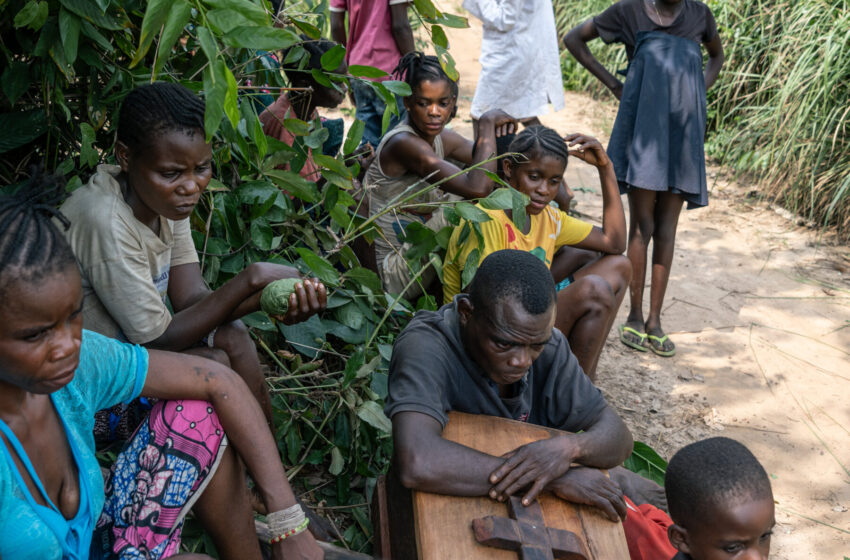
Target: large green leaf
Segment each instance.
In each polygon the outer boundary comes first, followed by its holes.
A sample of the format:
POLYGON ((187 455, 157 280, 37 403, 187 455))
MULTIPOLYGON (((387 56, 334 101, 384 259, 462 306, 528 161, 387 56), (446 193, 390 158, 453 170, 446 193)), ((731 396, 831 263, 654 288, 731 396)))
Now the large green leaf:
POLYGON ((272 51, 285 49, 299 42, 300 38, 296 34, 289 30, 267 27, 241 26, 233 29, 222 36, 222 41, 228 46, 272 51))
POLYGON ((318 189, 315 183, 306 180, 298 174, 291 171, 277 170, 270 170, 265 173, 280 188, 305 202, 314 203, 318 201, 320 197, 318 189))
POLYGON ((13 22, 15 28, 19 28, 27 26, 36 31, 42 27, 47 18, 48 12, 48 6, 46 2, 37 2, 34 0, 30 0, 24 6, 16 15, 13 22))
POLYGON ((191 6, 183 0, 175 0, 172 4, 159 39, 159 43, 153 69, 153 80, 158 75, 165 63, 171 55, 171 51, 188 23, 191 16, 191 6))
POLYGON ((462 273, 461 285, 462 289, 466 288, 473 279, 479 265, 480 256, 480 252, 478 248, 474 248, 469 254, 464 265, 462 273))
POLYGON ((432 39, 434 44, 447 49, 449 48, 448 40, 444 30, 438 25, 432 25, 431 29, 432 35, 432 39))
POLYGON ((484 211, 468 202, 461 201, 455 204, 455 209, 461 217, 471 222, 485 222, 490 220, 490 217, 484 211))
POLYGON ((150 0, 147 4, 144 17, 142 23, 139 38, 139 43, 134 56, 129 66, 131 68, 135 67, 145 56, 149 49, 154 37, 165 22, 168 16, 172 4, 171 0, 150 0))
POLYGON ((22 62, 12 61, 4 70, 0 79, 2 82, 2 90, 12 106, 29 87, 29 64, 22 62))
MULTIPOLYGON (((218 46, 214 35, 209 29, 203 26, 198 26, 196 29, 196 34, 202 50, 207 59, 211 64, 215 63, 218 57, 218 46)), ((216 80, 219 77, 218 72, 216 72, 216 80)))
POLYGON ((513 205, 514 197, 510 189, 506 188, 497 188, 487 197, 479 201, 479 205, 483 208, 494 210, 497 209, 512 209, 513 205))
POLYGON ((59 18, 59 22, 60 36, 62 43, 66 60, 68 64, 73 64, 77 57, 80 29, 80 22, 78 17, 65 9, 60 7, 59 18))
POLYGON ((282 323, 278 323, 278 328, 290 344, 299 352, 312 359, 317 357, 327 335, 327 329, 317 315, 313 315, 308 320, 292 325, 286 325, 282 323))
POLYGON ((206 13, 206 19, 212 28, 222 33, 226 33, 237 27, 247 26, 252 27, 254 23, 239 11, 228 9, 213 9, 206 13))
POLYGON ((304 247, 299 247, 295 249, 312 273, 324 283, 331 286, 335 286, 339 285, 339 272, 333 266, 333 265, 324 258, 318 255, 308 248, 304 247))
POLYGON ((80 163, 93 168, 97 163, 99 159, 98 151, 95 149, 94 144, 96 138, 94 129, 87 123, 84 122, 80 124, 81 134, 80 163))
POLYGON ((355 120, 350 127, 347 133, 345 141, 343 145, 343 154, 347 155, 352 153, 360 145, 365 129, 365 123, 359 120, 355 120))
POLYGON ((240 13, 243 17, 258 25, 271 28, 271 23, 269 15, 266 11, 260 4, 247 0, 203 0, 204 3, 216 9, 225 10, 229 10, 240 13))
POLYGON ((207 142, 210 142, 220 126, 225 112, 225 103, 228 87, 225 79, 217 79, 214 64, 209 64, 205 69, 203 75, 203 79, 205 103, 205 113, 204 122, 207 142))
POLYGON ((345 48, 341 45, 336 45, 324 53, 323 53, 320 60, 322 68, 327 71, 332 72, 338 68, 342 63, 345 57, 345 48))
POLYGON ((357 416, 362 420, 381 431, 387 433, 391 433, 392 429, 392 425, 390 421, 384 413, 380 405, 374 401, 364 401, 357 409, 357 416))
POLYGON ((357 65, 350 65, 348 68, 349 73, 353 76, 367 78, 380 78, 388 75, 388 73, 380 69, 371 66, 357 65))
POLYGON ((24 145, 41 136, 48 129, 46 115, 42 109, 35 109, 27 111, 0 114, 0 128, 3 132, 0 136, 0 154, 24 145))
POLYGON ((628 457, 624 463, 625 468, 657 483, 664 487, 664 478, 667 466, 667 462, 654 451, 651 447, 644 443, 639 441, 635 441, 632 454, 628 457))
POLYGON ((99 28, 110 30, 119 30, 123 27, 107 15, 102 8, 90 0, 60 0, 61 4, 70 11, 75 13, 82 18, 90 22, 99 28))

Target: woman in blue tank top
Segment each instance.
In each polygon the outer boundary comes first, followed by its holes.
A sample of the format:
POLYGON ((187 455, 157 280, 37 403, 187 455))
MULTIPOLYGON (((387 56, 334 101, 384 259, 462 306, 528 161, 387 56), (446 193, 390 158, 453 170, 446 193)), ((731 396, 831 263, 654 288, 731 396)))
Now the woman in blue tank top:
POLYGON ((215 362, 183 354, 147 350, 83 330, 81 280, 72 251, 51 219, 65 220, 52 208, 65 185, 54 183, 48 193, 45 187, 50 179, 37 174, 20 195, 0 198, 0 558, 7 559, 165 558, 179 552, 181 521, 191 507, 214 540, 221 558, 261 558, 242 462, 246 465, 268 509, 275 558, 317 559, 322 557, 288 483, 277 448, 258 405, 244 383, 232 370, 215 362), (93 426, 95 411, 117 403, 128 402, 141 394, 161 399, 117 460, 105 484, 94 453, 93 426))

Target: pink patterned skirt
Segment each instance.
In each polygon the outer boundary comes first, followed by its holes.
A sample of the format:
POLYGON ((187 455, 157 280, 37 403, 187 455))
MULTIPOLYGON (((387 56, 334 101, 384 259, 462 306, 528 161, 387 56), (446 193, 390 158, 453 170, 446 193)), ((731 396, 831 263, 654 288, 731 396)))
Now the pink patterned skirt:
POLYGON ((133 559, 140 558, 156 560, 179 553, 180 537, 184 518, 212 477, 227 444, 224 432, 211 404, 203 401, 175 400, 158 402, 135 432, 113 465, 105 483, 106 500, 92 548, 97 548, 101 558, 133 559))

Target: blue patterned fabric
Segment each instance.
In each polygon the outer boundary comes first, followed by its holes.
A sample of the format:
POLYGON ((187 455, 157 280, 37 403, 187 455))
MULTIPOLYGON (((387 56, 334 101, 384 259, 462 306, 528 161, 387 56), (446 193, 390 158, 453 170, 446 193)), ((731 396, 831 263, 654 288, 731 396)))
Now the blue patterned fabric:
MULTIPOLYGON (((93 427, 95 411, 122 402, 127 402, 138 396, 145 382, 148 368, 148 352, 140 347, 122 343, 89 331, 83 331, 80 361, 73 380, 66 386, 51 395, 55 407, 65 426, 68 439, 75 456, 82 481, 81 493, 87 489, 87 495, 81 495, 81 511, 87 511, 91 528, 100 514, 104 503, 103 479, 94 452, 93 427)), ((0 556, 5 560, 36 558, 40 560, 57 560, 63 557, 63 548, 56 536, 27 499, 28 489, 22 487, 8 460, 0 457, 0 556)), ((88 558, 87 540, 79 557, 88 558)))

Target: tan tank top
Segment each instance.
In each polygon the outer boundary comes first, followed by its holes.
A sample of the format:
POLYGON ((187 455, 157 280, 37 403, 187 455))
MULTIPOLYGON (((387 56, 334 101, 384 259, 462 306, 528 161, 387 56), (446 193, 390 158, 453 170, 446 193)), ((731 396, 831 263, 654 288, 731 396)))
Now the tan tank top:
MULTIPOLYGON (((417 134, 405 119, 383 137, 377 149, 375 157, 364 178, 364 185, 369 202, 370 216, 376 215, 392 203, 412 193, 425 188, 429 182, 415 174, 409 173, 396 177, 385 175, 380 163, 382 150, 387 142, 396 135, 405 132, 417 134)), ((450 195, 437 187, 405 203, 405 205, 415 204, 419 206, 401 211, 393 210, 377 218, 375 222, 381 229, 391 245, 387 244, 381 237, 375 239, 375 250, 378 263, 393 249, 402 247, 398 236, 411 221, 419 219, 424 222, 438 206, 432 204, 448 200, 450 195)), ((437 136, 434 141, 434 152, 440 159, 445 158, 441 136, 437 136)))

